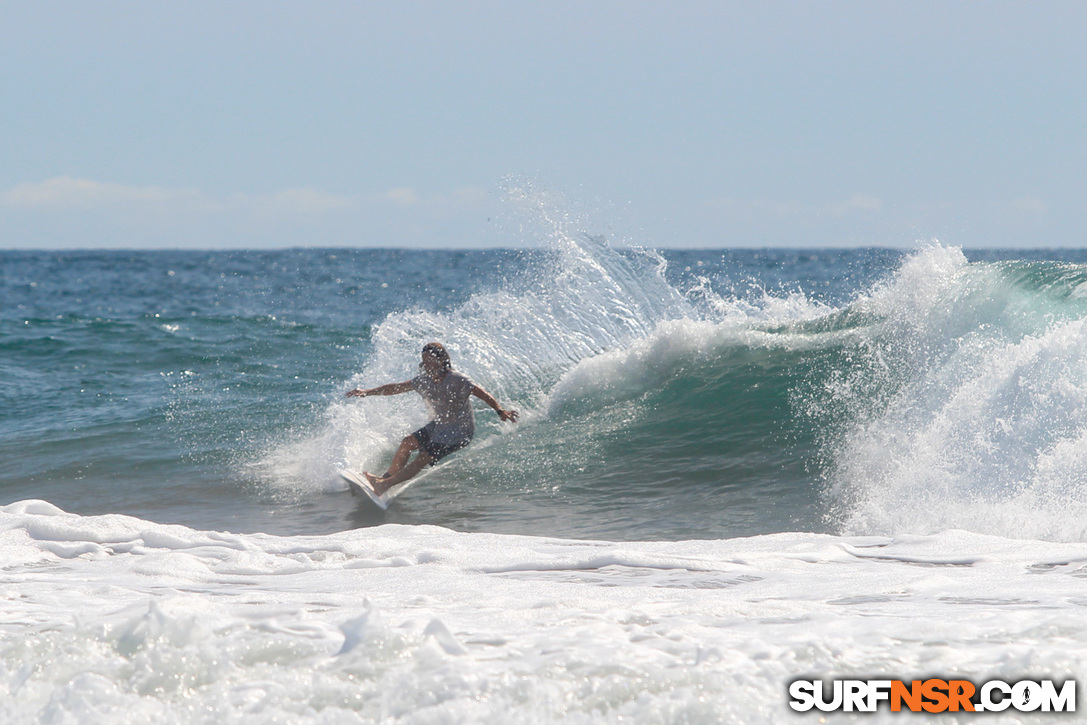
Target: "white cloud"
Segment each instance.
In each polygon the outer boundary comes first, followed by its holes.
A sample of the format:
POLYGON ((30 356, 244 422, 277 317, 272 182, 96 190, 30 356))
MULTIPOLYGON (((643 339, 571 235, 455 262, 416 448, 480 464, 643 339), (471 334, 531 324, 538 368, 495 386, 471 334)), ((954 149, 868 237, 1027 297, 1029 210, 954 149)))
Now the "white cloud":
POLYGON ((188 208, 214 206, 212 199, 198 191, 187 189, 170 189, 154 186, 141 187, 62 176, 40 182, 24 182, 0 194, 0 204, 9 207, 27 209, 69 209, 86 210, 106 207, 133 206, 184 206, 188 208))
POLYGON ((197 190, 168 188, 156 186, 134 186, 63 176, 39 182, 24 182, 0 193, 0 205, 14 209, 44 211, 84 210, 111 210, 169 212, 240 212, 281 215, 286 214, 317 215, 344 210, 359 209, 375 202, 402 208, 415 207, 422 213, 433 212, 446 214, 453 210, 477 207, 486 201, 486 191, 475 187, 466 187, 424 198, 411 187, 399 187, 377 195, 345 195, 325 192, 309 188, 294 188, 268 194, 252 194, 240 193, 218 198, 197 190))
POLYGON ((412 206, 419 203, 420 199, 414 189, 408 188, 395 188, 384 194, 383 198, 399 206, 412 206))
POLYGON ((459 236, 470 241, 457 243, 470 246, 483 224, 488 193, 473 186, 423 196, 410 187, 399 187, 383 193, 345 195, 301 187, 263 194, 239 193, 214 195, 198 190, 148 186, 134 186, 63 176, 37 182, 26 182, 0 191, 0 246, 54 244, 56 239, 72 245, 147 246, 214 244, 271 246, 304 243, 342 244, 365 243, 383 245, 404 243, 427 246, 459 236))

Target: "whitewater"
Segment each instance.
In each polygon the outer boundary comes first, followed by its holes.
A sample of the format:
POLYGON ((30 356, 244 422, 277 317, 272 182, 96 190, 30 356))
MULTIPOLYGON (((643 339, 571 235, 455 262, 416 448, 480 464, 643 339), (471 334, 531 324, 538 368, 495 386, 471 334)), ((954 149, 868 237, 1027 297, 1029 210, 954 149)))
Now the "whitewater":
MULTIPOLYGON (((1087 261, 1071 253, 973 255, 933 242, 909 252, 673 252, 617 248, 528 196, 541 251, 492 253, 320 250, 259 254, 6 253, 0 257, 0 553, 0 723, 635 722, 968 721, 978 716, 792 712, 789 683, 814 678, 1080 680, 1087 655, 1087 261), (412 396, 352 402, 345 390, 410 377, 423 343, 444 341, 457 367, 524 415, 512 428, 479 411, 477 442, 429 473, 383 517, 358 506, 335 473, 340 467, 377 468, 426 413, 412 396)), ((984 716, 986 722, 1040 722, 1081 716, 1008 711, 984 716)))
MULTIPOLYGON (((247 536, 161 525, 123 516, 77 517, 40 501, 7 505, 0 514, 5 562, 0 584, 3 679, 0 712, 5 722, 434 722, 781 722, 795 716, 786 705, 786 684, 803 676, 951 674, 982 679, 1071 678, 1085 665, 1087 545, 1015 540, 956 531, 926 536, 850 537, 797 533, 712 541, 614 543, 452 531, 436 527, 391 525, 318 537, 247 536)), ((884 712, 863 718, 880 721, 905 717, 884 712)), ((1005 714, 992 722, 1031 720, 1005 714)))

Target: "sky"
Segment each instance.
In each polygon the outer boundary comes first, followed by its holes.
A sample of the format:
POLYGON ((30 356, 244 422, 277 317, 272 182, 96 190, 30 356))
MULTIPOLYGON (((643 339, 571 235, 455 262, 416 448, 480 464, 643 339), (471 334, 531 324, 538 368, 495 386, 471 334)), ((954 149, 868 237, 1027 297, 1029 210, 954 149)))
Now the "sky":
POLYGON ((909 247, 931 239, 962 247, 1078 247, 1087 239, 1087 2, 847 2, 503 1, 153 2, 0 1, 0 248, 265 248, 310 246, 466 248, 536 244, 519 197, 546 198, 549 209, 616 243, 655 247, 909 247))

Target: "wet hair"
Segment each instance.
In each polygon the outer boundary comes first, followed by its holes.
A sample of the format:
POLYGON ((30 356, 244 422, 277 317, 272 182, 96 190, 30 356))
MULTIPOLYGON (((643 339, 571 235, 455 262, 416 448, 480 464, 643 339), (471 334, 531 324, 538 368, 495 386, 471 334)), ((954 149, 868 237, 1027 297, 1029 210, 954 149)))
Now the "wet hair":
POLYGON ((450 371, 452 367, 449 354, 444 345, 438 342, 430 342, 425 345, 423 349, 423 353, 431 353, 441 362, 445 371, 450 371))

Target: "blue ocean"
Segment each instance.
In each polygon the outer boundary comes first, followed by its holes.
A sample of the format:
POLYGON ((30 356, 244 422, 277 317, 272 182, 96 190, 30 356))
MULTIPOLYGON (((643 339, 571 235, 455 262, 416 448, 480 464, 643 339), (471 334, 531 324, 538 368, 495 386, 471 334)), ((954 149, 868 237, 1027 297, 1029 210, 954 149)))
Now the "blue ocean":
POLYGON ((301 249, 274 251, 0 251, 0 694, 3 722, 235 722, 773 722, 787 716, 786 684, 797 677, 956 672, 973 678, 1076 677, 1087 661, 1087 363, 1087 253, 1077 250, 963 250, 933 242, 910 250, 663 250, 613 245, 607 238, 560 226, 533 246, 505 250, 301 249), (384 471, 400 438, 427 420, 418 395, 348 400, 346 390, 412 378, 424 343, 444 342, 456 367, 522 415, 509 425, 479 404, 474 444, 429 470, 383 514, 351 497, 339 469, 384 471))

